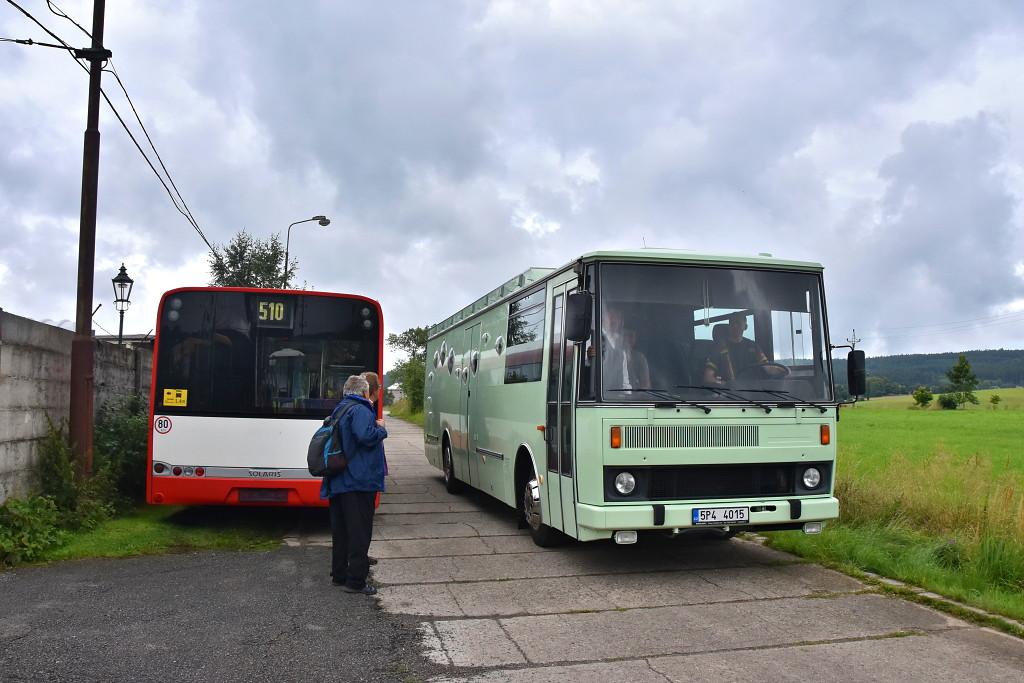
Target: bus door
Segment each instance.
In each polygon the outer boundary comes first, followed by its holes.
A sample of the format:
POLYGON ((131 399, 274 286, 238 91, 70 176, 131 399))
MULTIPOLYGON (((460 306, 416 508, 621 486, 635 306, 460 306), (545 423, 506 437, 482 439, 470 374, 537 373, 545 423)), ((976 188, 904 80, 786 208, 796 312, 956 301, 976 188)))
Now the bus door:
POLYGON ((479 397, 474 397, 473 393, 476 383, 476 369, 479 365, 480 345, 480 323, 465 330, 465 349, 460 376, 460 427, 464 457, 466 482, 480 489, 480 469, 475 450, 479 442, 475 414, 479 401, 479 397))
POLYGON ((572 403, 574 376, 575 345, 565 340, 563 334, 564 303, 566 294, 566 286, 554 289, 550 343, 548 348, 549 364, 545 434, 547 455, 547 473, 546 477, 547 505, 545 512, 546 523, 571 535, 576 535, 575 504, 573 478, 573 442, 572 403))

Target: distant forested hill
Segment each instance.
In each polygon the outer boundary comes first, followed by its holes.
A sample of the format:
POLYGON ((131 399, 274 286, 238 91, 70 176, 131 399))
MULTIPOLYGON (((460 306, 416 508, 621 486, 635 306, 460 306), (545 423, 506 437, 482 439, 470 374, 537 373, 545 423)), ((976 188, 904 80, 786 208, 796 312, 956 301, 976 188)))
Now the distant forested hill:
MULTIPOLYGON (((914 354, 872 357, 867 358, 867 370, 870 396, 876 396, 911 393, 917 386, 925 386, 940 392, 948 383, 945 374, 958 359, 959 352, 932 354, 914 354)), ((976 350, 964 352, 979 382, 979 388, 1024 386, 1024 350, 976 350)), ((840 394, 844 393, 846 382, 846 356, 839 350, 839 358, 833 361, 836 384, 840 394)))

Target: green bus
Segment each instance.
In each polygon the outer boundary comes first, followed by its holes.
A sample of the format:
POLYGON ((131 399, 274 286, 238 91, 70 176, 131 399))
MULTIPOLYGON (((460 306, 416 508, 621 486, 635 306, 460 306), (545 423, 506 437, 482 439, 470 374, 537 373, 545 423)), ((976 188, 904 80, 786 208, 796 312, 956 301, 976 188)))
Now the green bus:
MULTIPOLYGON (((835 399, 821 265, 770 257, 731 257, 647 249, 591 252, 557 269, 530 268, 429 329, 425 381, 425 454, 441 470, 449 493, 471 486, 515 508, 537 544, 547 546, 568 538, 635 543, 639 532, 660 531, 675 534, 701 528, 725 539, 744 529, 820 531, 824 522, 839 516, 834 487, 838 403, 835 399)), ((848 363, 850 393, 863 394, 863 351, 852 351, 848 363)))

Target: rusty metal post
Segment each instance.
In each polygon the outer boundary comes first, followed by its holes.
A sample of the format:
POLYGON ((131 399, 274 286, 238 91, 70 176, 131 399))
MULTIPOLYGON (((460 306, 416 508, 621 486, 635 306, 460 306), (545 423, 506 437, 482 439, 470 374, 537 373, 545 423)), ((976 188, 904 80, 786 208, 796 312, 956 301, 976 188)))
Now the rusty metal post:
POLYGON ((94 7, 91 50, 80 51, 90 62, 87 125, 84 135, 83 170, 81 196, 80 231, 77 289, 76 328, 72 343, 71 363, 70 414, 70 435, 73 451, 80 470, 85 475, 91 474, 93 454, 94 352, 92 334, 92 310, 99 165, 100 133, 98 129, 102 64, 109 54, 102 47, 104 24, 105 0, 94 0, 94 7))

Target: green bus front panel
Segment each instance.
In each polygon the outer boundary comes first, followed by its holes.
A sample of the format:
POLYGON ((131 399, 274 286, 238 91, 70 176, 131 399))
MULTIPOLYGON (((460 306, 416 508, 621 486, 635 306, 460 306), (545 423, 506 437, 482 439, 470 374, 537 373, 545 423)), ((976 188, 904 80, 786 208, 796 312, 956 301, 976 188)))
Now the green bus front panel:
POLYGON ((717 407, 708 415, 694 408, 586 407, 576 410, 577 522, 581 541, 609 537, 617 530, 669 530, 693 527, 693 509, 713 507, 745 507, 750 509, 748 527, 788 525, 838 518, 838 502, 834 496, 835 454, 834 438, 836 427, 833 410, 823 414, 814 408, 774 408, 770 415, 757 408, 717 407), (630 472, 638 482, 637 491, 629 497, 614 493, 610 481, 617 472, 630 472), (811 465, 823 473, 823 481, 816 489, 806 490, 801 481, 802 472, 811 465), (611 447, 611 427, 620 426, 623 440, 619 448, 611 447), (822 444, 822 425, 827 426, 829 444, 822 444), (663 505, 663 522, 654 508, 663 505))

